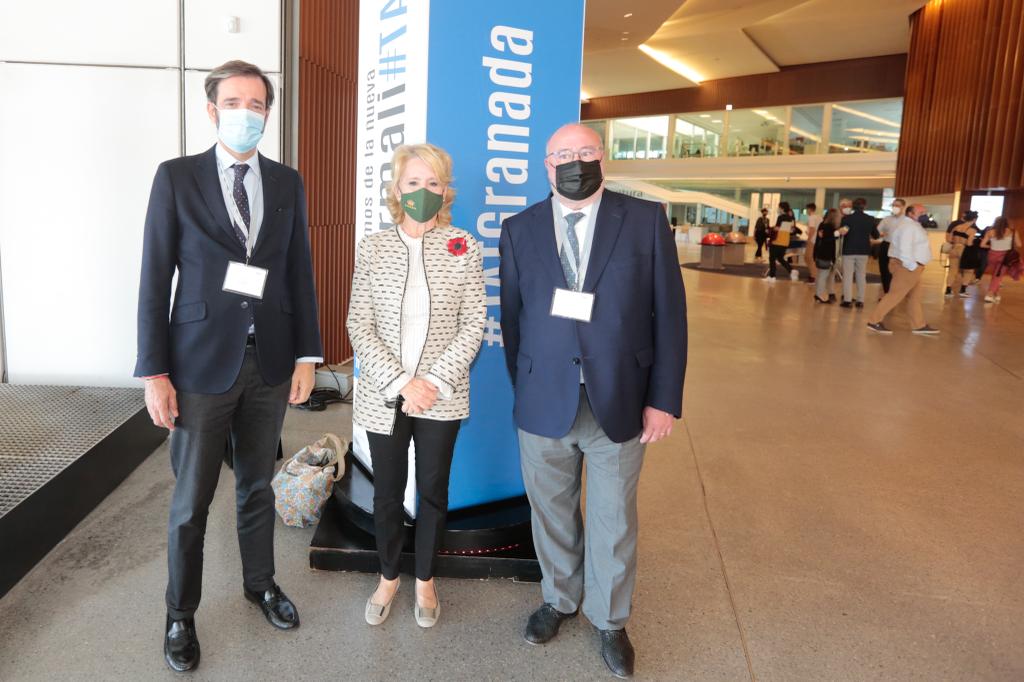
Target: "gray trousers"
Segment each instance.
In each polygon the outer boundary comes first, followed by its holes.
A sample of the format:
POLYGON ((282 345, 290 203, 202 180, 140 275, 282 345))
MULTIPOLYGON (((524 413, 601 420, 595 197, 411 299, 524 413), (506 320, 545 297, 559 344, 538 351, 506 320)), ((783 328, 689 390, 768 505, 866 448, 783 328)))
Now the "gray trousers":
POLYGON ((630 615, 637 567, 637 488, 645 448, 638 437, 624 443, 615 443, 605 435, 592 412, 585 391, 581 385, 579 408, 573 427, 565 437, 556 439, 547 438, 519 430, 523 479, 532 510, 533 537, 542 573, 542 592, 544 601, 563 613, 573 613, 582 605, 583 614, 599 629, 623 629, 630 615), (582 470, 586 465, 586 524, 581 511, 582 470))
POLYGON ((866 268, 869 255, 842 255, 843 279, 843 301, 852 301, 854 277, 856 277, 857 291, 857 301, 862 302, 865 300, 866 292, 866 268))
POLYGON ((217 395, 178 392, 179 416, 171 436, 171 462, 176 481, 170 508, 168 544, 168 583, 166 597, 168 613, 175 619, 191 618, 199 605, 201 594, 204 542, 208 513, 216 488, 228 438, 233 440, 236 487, 236 526, 242 562, 243 585, 251 590, 264 591, 273 585, 274 568, 273 535, 275 521, 274 496, 270 484, 274 473, 276 456, 290 389, 290 380, 275 386, 265 384, 259 369, 254 347, 249 347, 236 382, 226 393, 217 395))

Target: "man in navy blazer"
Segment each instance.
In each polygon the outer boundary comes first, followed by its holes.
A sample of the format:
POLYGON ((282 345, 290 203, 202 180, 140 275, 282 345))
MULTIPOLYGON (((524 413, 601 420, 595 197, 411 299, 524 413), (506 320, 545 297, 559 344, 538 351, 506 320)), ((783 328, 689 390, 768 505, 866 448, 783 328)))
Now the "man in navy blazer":
POLYGON ((204 153, 165 161, 157 169, 146 218, 138 310, 138 357, 134 375, 146 379, 146 405, 155 424, 171 430, 171 462, 176 481, 170 509, 165 660, 172 671, 187 672, 199 665, 200 652, 194 617, 200 598, 206 521, 229 437, 233 441, 238 537, 241 554, 243 592, 276 628, 289 629, 299 625, 298 612, 274 581, 274 499, 270 484, 287 404, 305 402, 313 386, 313 368, 322 357, 303 183, 296 171, 259 155, 256 148, 273 104, 274 90, 270 80, 254 65, 233 60, 212 71, 206 81, 209 114, 218 131, 219 144, 204 153), (172 306, 171 286, 177 273, 172 306))
POLYGON ((636 572, 637 486, 645 445, 669 436, 674 419, 680 418, 687 345, 685 297, 674 239, 661 205, 604 190, 602 139, 592 130, 576 123, 559 128, 549 141, 545 161, 553 196, 504 221, 500 241, 501 321, 506 358, 515 393, 514 417, 519 430, 522 472, 533 515, 533 535, 542 571, 544 604, 530 616, 524 637, 537 645, 556 636, 560 623, 581 609, 601 634, 602 659, 616 676, 633 675, 634 651, 624 628, 630 614, 636 572), (581 473, 585 464, 587 481, 586 530, 580 513, 581 473))

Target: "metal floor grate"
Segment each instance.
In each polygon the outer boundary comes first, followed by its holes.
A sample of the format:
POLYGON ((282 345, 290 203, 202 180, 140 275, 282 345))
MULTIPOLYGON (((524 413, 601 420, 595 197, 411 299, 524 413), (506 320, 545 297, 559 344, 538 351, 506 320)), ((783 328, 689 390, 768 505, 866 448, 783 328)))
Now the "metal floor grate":
POLYGON ((0 517, 5 515, 120 426, 144 406, 143 390, 139 389, 12 385, 0 384, 0 517))

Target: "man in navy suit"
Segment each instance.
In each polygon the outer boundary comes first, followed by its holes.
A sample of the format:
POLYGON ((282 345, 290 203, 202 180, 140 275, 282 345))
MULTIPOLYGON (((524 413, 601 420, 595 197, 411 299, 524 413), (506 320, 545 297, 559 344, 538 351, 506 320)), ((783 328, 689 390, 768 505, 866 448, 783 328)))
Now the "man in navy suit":
POLYGON ((165 161, 157 169, 146 217, 138 311, 138 354, 135 376, 146 378, 146 405, 155 424, 171 430, 171 462, 176 481, 170 509, 165 660, 171 669, 182 673, 196 668, 201 654, 193 616, 200 602, 204 539, 207 517, 229 437, 233 441, 238 537, 242 561, 242 591, 276 628, 289 629, 299 625, 298 611, 274 582, 274 499, 270 484, 287 404, 306 402, 314 382, 313 369, 322 357, 303 183, 297 172, 256 153, 275 96, 271 81, 254 65, 234 60, 212 71, 206 80, 209 116, 217 128, 219 143, 202 154, 165 161), (171 308, 171 285, 176 271, 177 281, 171 308))
POLYGON ((524 636, 532 645, 547 642, 557 634, 561 622, 581 609, 601 635, 601 654, 610 671, 623 678, 633 674, 635 653, 626 633, 636 573, 637 487, 645 446, 668 436, 681 411, 687 345, 685 295, 674 240, 661 205, 604 190, 602 142, 594 130, 572 123, 559 129, 549 140, 545 162, 553 195, 503 222, 500 244, 501 321, 506 358, 515 391, 514 417, 519 430, 522 472, 532 511, 534 540, 542 571, 544 604, 530 616, 524 636), (585 463, 587 482, 586 527, 581 515, 581 473, 585 463))

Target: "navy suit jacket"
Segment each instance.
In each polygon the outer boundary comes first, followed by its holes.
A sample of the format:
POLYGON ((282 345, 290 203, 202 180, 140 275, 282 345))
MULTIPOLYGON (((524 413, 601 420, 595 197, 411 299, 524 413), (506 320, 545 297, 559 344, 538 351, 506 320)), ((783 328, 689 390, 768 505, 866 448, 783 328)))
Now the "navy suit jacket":
POLYGON ((589 324, 550 315, 554 289, 567 287, 557 251, 551 197, 504 221, 500 241, 501 326, 506 360, 515 390, 514 421, 524 431, 551 438, 565 437, 573 425, 579 402, 580 366, 583 370, 588 397, 601 428, 614 442, 624 442, 641 434, 643 410, 647 405, 680 417, 687 350, 686 306, 683 284, 673 235, 661 205, 605 190, 596 217, 590 258, 582 290, 596 294, 589 324))
POLYGON ((262 225, 249 263, 269 270, 262 300, 222 291, 228 261, 245 262, 245 250, 233 233, 218 176, 214 147, 203 153, 165 161, 157 168, 146 217, 138 309, 138 353, 134 376, 169 375, 177 390, 215 395, 231 389, 243 364, 251 310, 254 314, 257 356, 262 376, 268 384, 277 385, 291 378, 297 357, 323 357, 310 252, 305 193, 301 177, 295 170, 260 156, 264 208, 262 225), (172 278, 178 272, 173 311, 170 297, 172 278))

